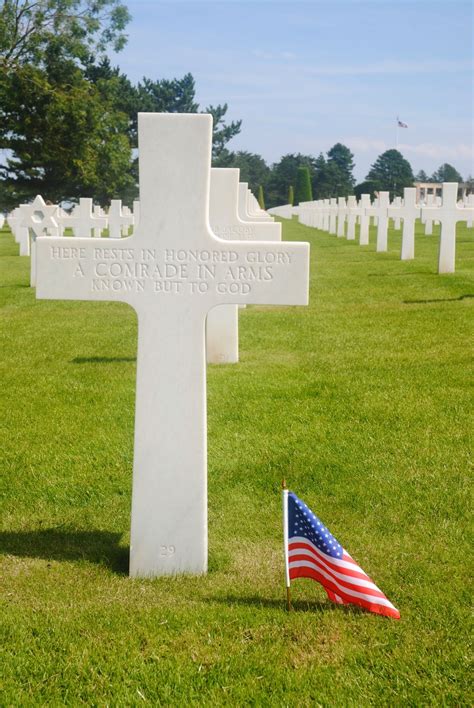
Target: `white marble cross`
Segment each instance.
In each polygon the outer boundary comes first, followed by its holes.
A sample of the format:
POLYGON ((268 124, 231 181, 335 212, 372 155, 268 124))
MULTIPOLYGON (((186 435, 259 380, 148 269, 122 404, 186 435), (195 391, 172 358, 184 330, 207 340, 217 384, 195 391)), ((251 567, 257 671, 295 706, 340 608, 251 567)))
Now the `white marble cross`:
POLYGON ((359 217, 360 230, 359 233, 359 245, 369 245, 369 238, 370 216, 368 212, 371 207, 371 203, 370 194, 361 194, 361 197, 359 203, 360 212, 359 217))
MULTIPOLYGON (((433 235, 433 219, 426 215, 430 213, 425 211, 425 217, 423 221, 425 227, 424 231, 425 235, 433 235)), ((428 209, 434 206, 434 194, 427 194, 425 199, 427 200, 425 205, 428 209)))
POLYGON ((456 234, 456 224, 469 218, 468 212, 473 211, 463 208, 457 207, 457 200, 458 184, 445 182, 442 186, 442 205, 433 207, 422 207, 422 220, 429 218, 433 218, 441 223, 440 242, 438 264, 438 273, 455 273, 456 234))
POLYGON ((377 203, 365 211, 369 216, 373 216, 377 221, 377 229, 376 252, 386 252, 388 247, 388 218, 389 196, 389 191, 380 191, 378 197, 377 203))
POLYGON ((339 197, 337 201, 337 237, 345 237, 345 221, 347 213, 347 208, 346 199, 343 197, 339 197))
POLYGON ((102 207, 98 205, 94 205, 93 210, 93 214, 95 218, 103 218, 103 222, 101 222, 101 225, 97 224, 94 227, 92 231, 93 237, 97 238, 101 238, 103 229, 107 228, 107 218, 104 211, 102 207))
POLYGON ((238 216, 242 219, 248 221, 252 220, 255 221, 267 221, 272 218, 265 213, 256 215, 250 213, 249 202, 249 194, 248 183, 244 182, 240 182, 239 187, 238 216))
MULTIPOLYGON (((261 221, 253 222, 241 220, 238 214, 239 170, 230 168, 211 168, 209 219, 211 228, 214 234, 224 240, 234 240, 281 241, 281 224, 261 221)), ((206 324, 206 350, 207 362, 217 364, 238 362, 239 355, 238 338, 238 305, 219 305, 208 312, 206 324)))
MULTIPOLYGON (((400 230, 400 226, 401 220, 399 215, 398 212, 392 212, 392 217, 394 220, 394 230, 400 230)), ((402 199, 400 196, 395 196, 390 208, 394 209, 402 207, 402 199)))
POLYGON ((7 222, 16 242, 18 242, 18 237, 17 232, 19 227, 20 215, 19 206, 10 212, 7 216, 7 222))
POLYGON ((134 224, 133 214, 128 206, 124 205, 122 208, 122 216, 131 218, 122 225, 121 233, 122 237, 129 235, 130 226, 134 224))
POLYGON ((181 573, 204 573, 207 568, 207 486, 205 320, 210 309, 223 303, 304 305, 308 302, 309 244, 289 243, 225 241, 211 233, 208 214, 212 125, 212 116, 200 114, 142 114, 138 116, 141 217, 134 235, 111 243, 89 239, 73 239, 70 246, 65 239, 38 239, 38 297, 52 299, 122 301, 134 307, 138 317, 137 377, 130 561, 130 575, 142 577, 181 573))
POLYGON ((72 212, 67 219, 67 225, 74 230, 74 237, 87 238, 91 236, 91 230, 95 228, 101 229, 106 228, 107 220, 104 216, 100 216, 93 212, 93 200, 90 198, 80 198, 79 204, 75 206, 72 212))
POLYGON ((109 238, 121 239, 122 235, 122 230, 124 226, 128 227, 133 224, 133 214, 124 214, 122 210, 122 203, 120 199, 112 200, 109 208, 107 218, 109 234, 109 238))
POLYGON ((401 209, 401 215, 403 219, 402 241, 401 248, 401 260, 412 260, 415 256, 415 230, 416 220, 420 217, 421 211, 419 206, 416 202, 416 193, 417 191, 415 187, 404 187, 403 207, 401 209))
POLYGON ((320 227, 322 231, 329 232, 329 223, 330 203, 329 199, 322 199, 321 216, 321 225, 320 227))
POLYGON ((331 198, 329 201, 329 223, 328 230, 329 234, 333 235, 337 235, 337 198, 331 198))
POLYGON ((467 227, 469 228, 473 228, 474 222, 473 214, 474 204, 474 193, 470 193, 467 197, 466 203, 465 205, 470 211, 470 215, 468 216, 467 223, 467 227))
POLYGON ((362 209, 358 207, 357 200, 356 196, 352 195, 347 198, 347 240, 355 240, 355 228, 356 224, 357 216, 360 216, 362 209))
POLYGON ((15 211, 16 215, 15 234, 15 239, 19 245, 19 256, 30 256, 30 232, 28 226, 23 226, 22 223, 29 213, 30 205, 26 204, 21 204, 15 211))

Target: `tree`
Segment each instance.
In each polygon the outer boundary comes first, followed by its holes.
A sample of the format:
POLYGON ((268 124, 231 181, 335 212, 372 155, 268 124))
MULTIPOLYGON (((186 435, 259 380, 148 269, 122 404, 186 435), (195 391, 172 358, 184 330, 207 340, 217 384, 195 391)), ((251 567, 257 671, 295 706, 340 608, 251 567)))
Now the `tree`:
POLYGON ((332 181, 334 190, 332 196, 347 196, 352 193, 355 182, 353 175, 354 164, 353 159, 353 155, 347 146, 337 142, 327 153, 326 169, 329 169, 329 177, 328 181, 332 181))
POLYGON ((295 204, 297 205, 302 202, 312 201, 312 196, 311 181, 309 169, 306 165, 302 165, 297 168, 295 188, 295 204))
POLYGON ((0 16, 0 65, 2 72, 10 71, 14 68, 27 64, 43 66, 52 51, 56 54, 56 58, 84 60, 91 55, 103 55, 107 47, 112 47, 116 51, 122 49, 126 41, 125 28, 131 18, 126 7, 120 0, 43 0, 35 2, 31 0, 3 0, 0 16))
POLYGON ((420 170, 415 176, 415 182, 422 182, 426 183, 430 181, 430 180, 424 170, 420 170))
POLYGON ((125 114, 115 108, 112 101, 106 100, 97 86, 88 81, 84 69, 94 56, 103 57, 107 45, 119 50, 125 42, 124 30, 129 18, 126 8, 119 0, 43 0, 39 2, 4 0, 0 13, 0 147, 7 151, 8 159, 0 168, 0 175, 4 182, 4 192, 13 203, 30 198, 41 189, 47 199, 56 200, 61 198, 94 192, 105 200, 130 184, 131 149, 126 134, 127 122, 125 114))
POLYGON ((231 152, 224 148, 218 157, 213 159, 213 166, 218 167, 230 167, 240 169, 240 181, 248 183, 249 187, 255 195, 258 191, 260 183, 265 189, 270 175, 270 170, 264 159, 259 155, 245 151, 231 152))
POLYGON ((263 186, 260 183, 258 190, 258 202, 261 209, 265 210, 265 203, 263 186))
MULTIPOLYGON (((191 73, 179 79, 153 81, 145 78, 135 86, 116 68, 112 68, 105 54, 108 47, 119 50, 125 42, 124 30, 129 18, 127 8, 117 0, 4 0, 0 10, 0 149, 6 150, 7 158, 0 170, 4 208, 29 199, 39 191, 49 200, 73 200, 80 196, 92 196, 102 203, 113 197, 121 197, 130 202, 138 193, 138 160, 131 152, 137 145, 137 115, 138 111, 199 112, 199 106, 195 100, 195 85, 191 73)), ((218 155, 230 139, 240 131, 241 121, 225 122, 227 104, 205 108, 213 115, 213 154, 218 155)))
POLYGON ((292 206, 293 206, 294 202, 294 190, 293 185, 290 185, 288 191, 288 198, 287 203, 292 206))
POLYGON ((30 199, 39 192, 52 202, 79 196, 94 196, 101 204, 112 198, 131 186, 131 149, 127 134, 127 116, 102 97, 98 89, 85 80, 79 68, 68 66, 67 81, 56 80, 55 67, 47 71, 26 64, 3 75, 0 80, 0 147, 11 151, 4 165, 0 166, 0 175, 9 198, 8 207, 30 199))
POLYGON ((379 188, 377 183, 370 181, 364 181, 354 187, 354 194, 357 198, 359 200, 362 194, 369 194, 372 200, 374 199, 379 188))
POLYGON ((203 112, 211 114, 213 118, 213 143, 212 154, 213 158, 218 158, 224 149, 227 143, 240 132, 242 121, 233 121, 227 125, 224 118, 228 108, 227 102, 226 104, 215 106, 209 105, 203 112))
POLYGON ((459 172, 451 165, 447 163, 445 163, 439 167, 437 171, 434 172, 432 176, 431 181, 438 183, 447 182, 456 182, 460 183, 463 182, 463 179, 459 172))
POLYGON ((315 159, 311 156, 298 153, 284 155, 280 160, 272 166, 267 187, 267 205, 274 206, 285 204, 287 198, 289 186, 293 184, 296 190, 296 177, 299 166, 307 166, 311 177, 314 175, 315 159))
POLYGON ((367 181, 372 181, 375 185, 378 191, 389 191, 392 199, 395 196, 402 196, 404 187, 412 186, 414 181, 412 169, 409 163, 401 154, 398 150, 391 149, 381 154, 371 168, 366 178, 367 181))

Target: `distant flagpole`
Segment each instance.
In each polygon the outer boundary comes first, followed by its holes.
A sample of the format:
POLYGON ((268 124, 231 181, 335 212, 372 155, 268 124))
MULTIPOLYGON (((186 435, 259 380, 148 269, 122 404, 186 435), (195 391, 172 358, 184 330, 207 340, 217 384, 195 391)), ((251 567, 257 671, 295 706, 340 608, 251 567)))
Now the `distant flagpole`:
POLYGON ((397 116, 396 121, 396 149, 398 152, 399 136, 399 116, 397 116))
POLYGON ((285 478, 282 481, 282 496, 283 518, 283 529, 284 551, 285 573, 286 595, 287 609, 288 613, 291 609, 290 579, 288 549, 288 491, 285 478))

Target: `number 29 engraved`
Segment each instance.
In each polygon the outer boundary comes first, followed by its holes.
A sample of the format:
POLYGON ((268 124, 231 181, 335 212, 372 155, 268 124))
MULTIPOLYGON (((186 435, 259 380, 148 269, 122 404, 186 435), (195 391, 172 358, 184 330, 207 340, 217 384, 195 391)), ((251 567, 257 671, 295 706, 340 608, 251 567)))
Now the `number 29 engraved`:
POLYGON ((175 551, 176 550, 174 545, 160 545, 160 556, 168 558, 174 555, 175 551))

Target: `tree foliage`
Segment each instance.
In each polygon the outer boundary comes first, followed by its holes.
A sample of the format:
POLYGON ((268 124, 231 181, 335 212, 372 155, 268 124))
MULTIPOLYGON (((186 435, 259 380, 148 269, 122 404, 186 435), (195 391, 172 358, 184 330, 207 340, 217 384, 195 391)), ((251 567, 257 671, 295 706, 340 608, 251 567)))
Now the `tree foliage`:
POLYGON ((431 180, 433 182, 439 183, 446 182, 456 182, 460 183, 464 181, 461 175, 453 166, 448 163, 443 163, 433 174, 431 180))
POLYGON ((265 205, 264 192, 263 185, 260 184, 258 190, 258 202, 261 209, 265 210, 265 205))
POLYGON ((414 182, 414 176, 410 164, 401 154, 398 150, 391 149, 381 154, 372 166, 366 178, 367 181, 373 182, 378 191, 389 191, 392 199, 395 196, 402 196, 404 187, 412 186, 414 182))
POLYGON ((377 191, 379 190, 378 183, 372 181, 367 180, 358 184, 354 188, 354 194, 357 198, 359 200, 362 194, 368 194, 371 196, 371 200, 375 199, 377 191))
POLYGON ((425 183, 430 181, 430 178, 429 178, 424 170, 419 170, 419 171, 415 176, 415 178, 414 178, 416 182, 425 182, 425 183))
POLYGON ((294 189, 293 185, 290 185, 288 191, 288 196, 287 203, 292 206, 293 206, 294 202, 294 189))
POLYGON ((75 58, 83 61, 92 54, 103 54, 108 46, 119 52, 126 42, 125 28, 130 18, 127 7, 119 0, 3 0, 0 17, 0 67, 2 71, 10 70, 21 65, 30 64, 41 66, 48 61, 48 57, 53 53, 59 58, 66 59, 75 58))
MULTIPOLYGON (((125 28, 130 17, 125 5, 118 0, 4 0, 0 10, 0 148, 6 151, 7 158, 0 168, 2 184, 2 207, 7 208, 30 198, 40 191, 47 199, 57 201, 91 195, 103 204, 113 197, 121 197, 130 201, 137 195, 138 163, 132 152, 137 146, 137 112, 199 112, 193 76, 189 73, 180 79, 144 79, 135 86, 118 68, 113 68, 104 53, 106 48, 120 49, 126 41, 125 28)), ((221 155, 228 141, 240 131, 241 121, 226 122, 227 104, 206 107, 204 112, 213 114, 213 156, 221 155)))
POLYGON ((307 167, 311 178, 314 172, 315 159, 311 156, 298 153, 296 154, 286 154, 280 160, 272 166, 267 187, 267 203, 272 206, 279 205, 286 203, 288 191, 290 185, 295 185, 295 193, 296 191, 296 179, 299 167, 303 166, 307 167))
POLYGON ((302 202, 312 201, 313 200, 310 174, 309 169, 306 165, 302 165, 297 168, 294 195, 294 200, 296 205, 302 202))
POLYGON ((270 170, 265 161, 260 155, 244 151, 230 152, 224 148, 218 157, 213 160, 213 166, 218 167, 230 167, 240 169, 240 181, 248 183, 249 187, 254 194, 257 194, 259 185, 266 186, 270 172, 270 170))

